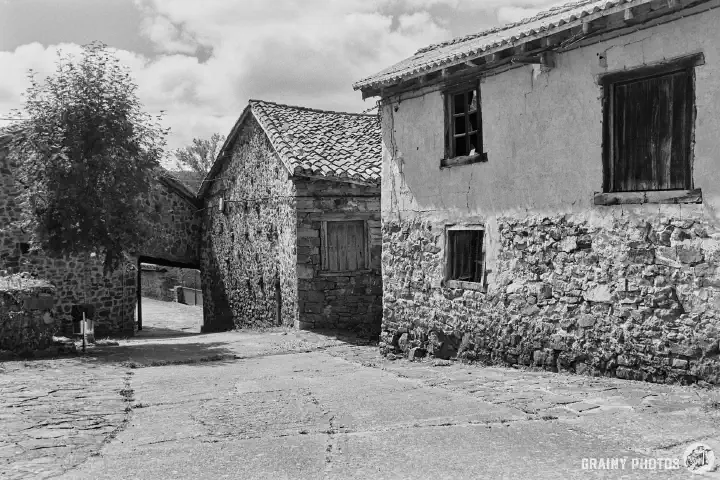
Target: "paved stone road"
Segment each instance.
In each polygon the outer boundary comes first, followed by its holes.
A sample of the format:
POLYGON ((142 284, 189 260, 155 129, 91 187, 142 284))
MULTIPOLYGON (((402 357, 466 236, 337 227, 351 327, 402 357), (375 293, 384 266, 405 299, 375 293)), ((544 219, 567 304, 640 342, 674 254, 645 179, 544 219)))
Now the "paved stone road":
POLYGON ((122 368, 99 365, 80 359, 64 359, 21 362, 5 362, 0 365, 0 461, 0 478, 15 479, 38 479, 56 476, 86 460, 91 455, 99 451, 103 444, 121 428, 128 415, 126 411, 133 399, 130 383, 131 373, 122 368))
MULTIPOLYGON (((86 358, 0 363, 0 478, 47 478, 59 475, 66 479, 292 478, 690 478, 688 471, 630 471, 582 471, 584 457, 678 458, 689 443, 702 440, 720 453, 720 398, 718 391, 527 371, 439 362, 388 361, 377 354, 377 348, 314 333, 276 331, 263 333, 236 332, 163 338, 143 337, 91 350, 86 358)), ((719 478, 718 471, 705 477, 719 478)))
POLYGON ((276 332, 262 335, 236 334, 232 349, 246 355, 234 360, 137 369, 132 381, 140 408, 134 408, 130 424, 93 459, 66 474, 67 479, 282 478, 550 478, 689 478, 688 471, 629 470, 605 472, 582 471, 583 457, 678 458, 688 443, 702 438, 720 452, 719 415, 711 406, 715 392, 604 379, 596 379, 434 362, 418 363, 384 361, 373 347, 358 346, 303 332, 284 335, 276 332), (276 348, 314 344, 319 348, 280 352, 276 348))

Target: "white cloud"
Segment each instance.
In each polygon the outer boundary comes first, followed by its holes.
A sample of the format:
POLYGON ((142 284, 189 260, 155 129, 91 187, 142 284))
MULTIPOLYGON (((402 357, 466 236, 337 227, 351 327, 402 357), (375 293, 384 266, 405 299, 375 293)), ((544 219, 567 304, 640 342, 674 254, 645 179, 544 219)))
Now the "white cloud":
MULTIPOLYGON (((141 100, 149 112, 167 111, 165 124, 173 129, 168 146, 175 148, 188 144, 193 137, 204 137, 216 132, 226 134, 250 98, 339 110, 358 111, 373 106, 362 102, 359 92, 352 92, 352 82, 377 72, 414 53, 417 49, 452 37, 447 25, 464 12, 486 11, 488 16, 510 18, 524 10, 547 5, 549 0, 527 0, 512 11, 505 0, 368 0, 244 0, 240 2, 220 0, 134 0, 144 17, 140 31, 152 44, 157 54, 150 57, 121 49, 116 54, 133 72, 141 100), (438 5, 455 8, 450 18, 433 17, 427 9, 438 5)), ((11 52, 0 52, 0 115, 21 105, 21 94, 27 86, 26 71, 30 67, 45 75, 54 69, 56 46, 44 46, 34 43, 22 46, 11 52)), ((78 45, 66 44, 63 49, 78 51, 78 45)))
POLYGON ((196 41, 182 29, 163 16, 154 16, 144 20, 142 26, 142 31, 158 48, 159 52, 172 53, 183 53, 191 55, 197 51, 198 45, 196 41))
POLYGON ((498 20, 501 24, 517 22, 524 19, 532 17, 540 12, 555 6, 559 6, 568 2, 564 1, 556 2, 540 1, 535 2, 530 2, 530 6, 502 6, 497 11, 497 16, 498 20))
POLYGON ((397 2, 409 8, 416 9, 426 9, 435 6, 443 6, 448 7, 462 11, 496 11, 505 7, 539 11, 548 8, 549 5, 567 3, 571 0, 564 0, 560 2, 556 0, 454 0, 397 0, 397 2))

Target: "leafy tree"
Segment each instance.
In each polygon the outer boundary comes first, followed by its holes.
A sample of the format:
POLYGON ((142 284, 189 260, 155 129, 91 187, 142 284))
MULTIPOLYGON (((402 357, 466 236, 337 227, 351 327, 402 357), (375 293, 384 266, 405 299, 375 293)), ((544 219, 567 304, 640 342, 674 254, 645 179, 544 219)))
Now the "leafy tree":
POLYGON ((144 112, 136 94, 137 85, 132 80, 129 71, 103 43, 95 42, 84 46, 80 57, 59 54, 55 73, 41 83, 30 70, 30 85, 25 94, 23 134, 16 140, 14 150, 18 163, 18 179, 24 185, 22 227, 31 234, 31 242, 48 253, 56 255, 94 253, 104 257, 104 267, 106 274, 118 267, 125 253, 137 247, 148 233, 147 224, 144 220, 142 198, 149 190, 155 168, 159 166, 168 130, 160 126, 161 116, 152 116, 144 112))
POLYGON ((189 168, 193 171, 198 173, 204 178, 208 173, 214 162, 225 140, 225 136, 215 133, 208 139, 204 139, 194 138, 191 145, 174 151, 178 168, 189 168))

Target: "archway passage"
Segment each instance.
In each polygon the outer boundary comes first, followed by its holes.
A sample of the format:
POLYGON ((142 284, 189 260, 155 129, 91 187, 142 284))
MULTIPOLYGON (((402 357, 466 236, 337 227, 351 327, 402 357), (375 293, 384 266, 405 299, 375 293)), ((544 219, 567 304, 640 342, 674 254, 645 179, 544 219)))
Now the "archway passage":
POLYGON ((136 318, 138 331, 142 331, 149 336, 178 336, 200 333, 203 323, 202 293, 200 281, 200 272, 197 265, 148 256, 139 256, 137 266, 137 303, 136 318))

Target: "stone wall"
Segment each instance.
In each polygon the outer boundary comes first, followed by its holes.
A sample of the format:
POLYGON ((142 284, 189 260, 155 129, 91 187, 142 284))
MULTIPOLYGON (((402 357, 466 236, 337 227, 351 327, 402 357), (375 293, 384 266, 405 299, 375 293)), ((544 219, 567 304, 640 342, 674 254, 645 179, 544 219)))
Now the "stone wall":
POLYGON ((47 282, 31 278, 29 275, 13 275, 0 278, 0 349, 22 354, 36 350, 42 350, 52 345, 52 337, 60 328, 54 308, 55 288, 47 282))
POLYGON ((0 271, 6 275, 26 272, 33 276, 44 279, 55 286, 55 307, 58 318, 57 331, 64 335, 72 335, 71 309, 73 305, 87 303, 93 304, 96 308, 96 334, 101 335, 124 331, 133 332, 136 283, 136 274, 132 261, 107 277, 103 275, 102 261, 96 257, 88 259, 72 256, 61 258, 50 257, 36 250, 30 250, 29 236, 16 225, 20 212, 19 196, 20 188, 15 182, 12 173, 17 166, 7 154, 7 148, 0 148, 0 170, 3 174, 0 178, 0 271))
POLYGON ((200 265, 200 235, 202 216, 199 211, 200 204, 188 188, 176 180, 168 176, 164 170, 160 169, 156 173, 156 180, 150 193, 145 197, 144 202, 147 219, 152 227, 151 234, 146 240, 138 252, 132 252, 136 256, 145 257, 196 266, 200 265))
POLYGON ((295 182, 297 191, 297 220, 298 244, 297 251, 299 327, 304 329, 323 328, 350 329, 362 325, 371 330, 379 332, 382 314, 382 281, 380 264, 382 243, 380 227, 380 196, 379 187, 365 186, 337 182, 297 178, 295 182), (322 271, 321 244, 321 222, 331 220, 366 220, 370 261, 369 268, 354 272, 330 273, 322 271))
POLYGON ((295 190, 286 170, 270 147, 255 121, 250 119, 232 151, 232 158, 228 159, 205 197, 202 234, 202 261, 203 307, 206 321, 204 331, 249 327, 254 328, 281 324, 292 325, 297 317, 296 237, 295 190), (280 281, 281 319, 277 318, 277 289, 275 284, 280 281), (220 211, 219 202, 222 197, 225 209, 220 211))
POLYGON ((174 288, 178 284, 175 278, 167 274, 170 273, 165 271, 147 270, 143 269, 141 273, 141 292, 142 296, 163 301, 175 301, 175 295, 174 288))
POLYGON ((56 310, 58 317, 58 331, 64 335, 72 334, 71 310, 73 305, 89 303, 96 308, 96 336, 121 333, 132 334, 135 328, 135 315, 137 280, 137 255, 141 255, 197 265, 199 261, 200 217, 197 206, 185 188, 177 186, 173 181, 162 176, 162 171, 145 201, 148 209, 148 218, 153 224, 153 233, 139 252, 135 252, 118 270, 105 277, 101 259, 83 256, 51 257, 30 248, 28 235, 19 228, 16 223, 20 215, 19 199, 21 188, 15 181, 13 173, 17 165, 8 152, 7 142, 0 141, 0 230, 0 275, 4 275, 25 272, 48 281, 56 287, 56 310))
POLYGON ((423 356, 426 352, 441 358, 455 357, 501 364, 534 366, 559 371, 659 382, 687 383, 701 380, 715 384, 720 383, 719 331, 720 321, 720 231, 699 212, 703 207, 688 207, 685 215, 644 215, 610 211, 600 220, 583 214, 550 216, 506 217, 498 219, 498 251, 495 275, 486 292, 444 288, 442 282, 444 267, 444 225, 423 220, 386 221, 383 228, 385 298, 382 343, 383 350, 423 356))

